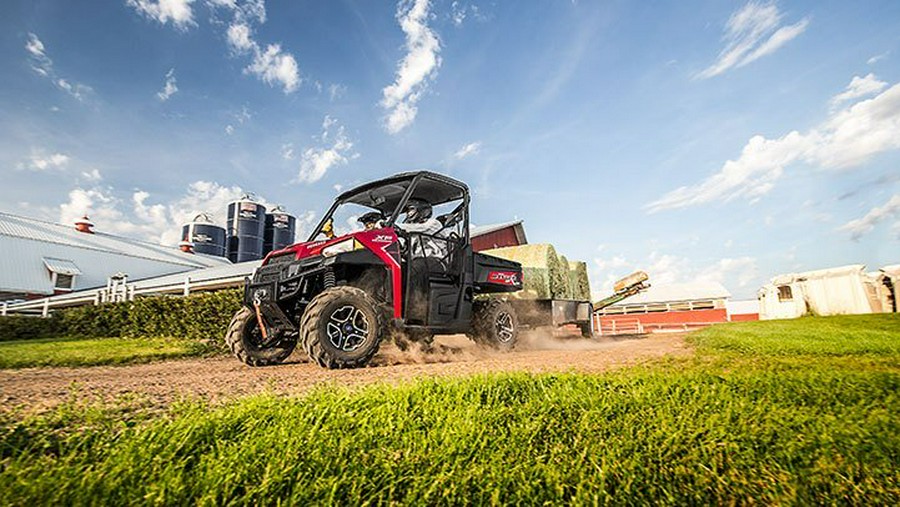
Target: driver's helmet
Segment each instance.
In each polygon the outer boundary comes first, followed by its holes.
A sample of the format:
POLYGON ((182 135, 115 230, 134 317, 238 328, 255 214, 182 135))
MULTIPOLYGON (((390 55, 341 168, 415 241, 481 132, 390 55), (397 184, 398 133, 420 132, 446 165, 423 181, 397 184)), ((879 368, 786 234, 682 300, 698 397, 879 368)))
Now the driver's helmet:
POLYGON ((409 200, 404 211, 406 215, 403 223, 422 223, 432 217, 432 205, 426 201, 419 199, 409 199, 409 200))
POLYGON ((378 211, 372 211, 362 215, 358 218, 358 222, 364 225, 365 230, 371 230, 377 227, 379 221, 383 219, 383 214, 378 211))

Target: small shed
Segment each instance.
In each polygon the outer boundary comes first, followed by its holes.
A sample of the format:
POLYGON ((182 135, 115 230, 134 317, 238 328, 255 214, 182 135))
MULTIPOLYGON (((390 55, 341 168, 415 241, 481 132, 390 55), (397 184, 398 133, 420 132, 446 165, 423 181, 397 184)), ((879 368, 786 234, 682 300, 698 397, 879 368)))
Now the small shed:
POLYGON ((771 279, 771 283, 762 287, 758 294, 760 305, 760 318, 764 320, 794 318, 807 314, 822 315, 861 314, 891 312, 895 311, 893 283, 891 277, 886 272, 867 273, 863 264, 845 266, 805 272, 779 275, 771 279))

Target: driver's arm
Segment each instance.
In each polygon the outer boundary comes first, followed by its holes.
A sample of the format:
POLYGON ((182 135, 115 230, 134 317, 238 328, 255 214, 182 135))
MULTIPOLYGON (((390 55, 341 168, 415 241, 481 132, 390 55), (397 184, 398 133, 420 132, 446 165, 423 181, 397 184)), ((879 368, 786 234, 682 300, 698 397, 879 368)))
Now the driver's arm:
POLYGON ((433 218, 431 218, 422 223, 399 223, 395 224, 396 227, 406 232, 430 234, 432 235, 439 231, 442 227, 439 221, 433 218))

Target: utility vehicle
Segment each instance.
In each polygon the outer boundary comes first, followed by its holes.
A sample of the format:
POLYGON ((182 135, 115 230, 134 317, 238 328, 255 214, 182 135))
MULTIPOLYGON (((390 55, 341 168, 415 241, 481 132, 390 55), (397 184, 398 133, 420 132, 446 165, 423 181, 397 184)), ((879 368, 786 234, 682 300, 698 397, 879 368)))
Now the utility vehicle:
POLYGON ((248 365, 258 366, 280 363, 288 357, 299 342, 312 361, 326 368, 352 368, 367 365, 389 332, 401 332, 414 341, 430 341, 434 335, 464 333, 479 344, 507 351, 516 345, 519 325, 515 308, 501 295, 523 289, 521 264, 472 251, 469 233, 470 190, 464 183, 437 173, 422 171, 399 174, 360 186, 340 194, 306 241, 270 253, 252 276, 245 281, 243 305, 231 321, 225 340, 234 354, 248 365), (433 234, 406 232, 400 224, 410 199, 429 202, 442 229, 433 234), (371 230, 353 230, 359 216, 376 211, 381 218, 371 230), (440 245, 441 256, 426 256, 427 246, 440 245))

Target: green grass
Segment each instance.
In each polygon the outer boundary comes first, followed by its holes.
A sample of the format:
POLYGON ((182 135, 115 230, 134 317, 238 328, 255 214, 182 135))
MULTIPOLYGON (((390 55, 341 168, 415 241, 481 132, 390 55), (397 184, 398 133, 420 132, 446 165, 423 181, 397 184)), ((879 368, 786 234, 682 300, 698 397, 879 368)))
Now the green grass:
POLYGON ((0 342, 0 369, 4 369, 46 366, 88 366, 137 363, 155 360, 201 355, 210 352, 211 347, 195 340, 166 338, 48 338, 40 339, 0 342))
POLYGON ((254 396, 214 408, 198 403, 179 404, 158 417, 117 407, 82 406, 74 402, 46 415, 16 419, 9 416, 0 426, 0 493, 10 505, 103 503, 108 504, 302 504, 543 504, 731 504, 736 503, 787 504, 897 504, 900 500, 900 372, 893 343, 900 338, 898 321, 875 316, 725 326, 695 334, 699 356, 603 375, 506 375, 422 381, 397 387, 376 386, 355 390, 328 388, 297 398, 254 396), (861 348, 845 339, 856 334, 871 341, 861 348), (882 362, 873 369, 858 361, 871 355, 882 362), (794 345, 768 339, 776 330, 794 345), (789 367, 770 367, 790 359, 789 367))
POLYGON ((900 357, 900 314, 877 314, 821 317, 804 317, 800 319, 737 323, 714 326, 691 335, 691 341, 702 348, 723 352, 729 351, 752 356, 813 356, 862 356, 896 358, 900 357))

